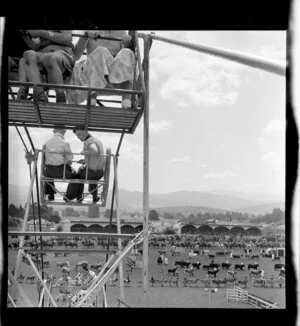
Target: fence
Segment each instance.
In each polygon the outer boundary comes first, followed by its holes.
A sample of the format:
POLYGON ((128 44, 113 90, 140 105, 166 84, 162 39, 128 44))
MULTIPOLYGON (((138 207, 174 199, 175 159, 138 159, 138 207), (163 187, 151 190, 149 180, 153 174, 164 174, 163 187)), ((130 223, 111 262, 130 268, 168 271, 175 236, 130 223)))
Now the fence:
POLYGON ((248 302, 248 292, 247 290, 243 290, 239 287, 235 286, 234 287, 233 289, 227 289, 227 301, 248 302))
POLYGON ((245 290, 243 290, 239 287, 236 286, 232 289, 227 289, 227 301, 232 301, 249 303, 257 308, 262 309, 274 309, 278 308, 278 304, 265 299, 259 297, 253 294, 249 293, 245 290))

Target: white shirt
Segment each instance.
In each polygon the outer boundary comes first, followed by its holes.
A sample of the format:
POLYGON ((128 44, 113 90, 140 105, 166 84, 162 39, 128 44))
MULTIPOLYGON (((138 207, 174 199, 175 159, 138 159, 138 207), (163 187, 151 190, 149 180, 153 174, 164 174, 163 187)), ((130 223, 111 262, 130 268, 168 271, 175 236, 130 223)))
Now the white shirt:
POLYGON ((54 133, 54 136, 48 140, 45 144, 45 164, 48 165, 55 165, 55 166, 64 164, 65 160, 64 159, 64 153, 65 155, 66 161, 72 160, 73 156, 69 143, 64 140, 64 136, 58 133, 54 133), (57 154, 55 153, 46 153, 49 152, 58 152, 57 154))

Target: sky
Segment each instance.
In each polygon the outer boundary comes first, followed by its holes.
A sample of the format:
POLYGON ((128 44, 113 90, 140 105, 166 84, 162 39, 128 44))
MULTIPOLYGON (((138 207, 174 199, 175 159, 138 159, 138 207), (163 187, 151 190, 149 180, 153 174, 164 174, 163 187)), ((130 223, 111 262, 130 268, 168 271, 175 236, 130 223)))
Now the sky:
MULTIPOLYGON (((150 52, 150 162, 149 187, 150 193, 165 193, 183 190, 194 191, 211 191, 215 189, 229 189, 244 192, 273 194, 284 199, 285 187, 285 105, 286 98, 285 77, 174 45, 168 44, 154 39, 150 52)), ((286 61, 286 31, 153 31, 155 34, 183 41, 214 46, 282 61, 286 61)), ((121 147, 118 166, 118 180, 119 188, 134 191, 143 191, 143 117, 134 135, 126 134, 121 147)), ((29 185, 29 172, 24 156, 24 148, 15 128, 9 127, 9 183, 24 185, 29 185)), ((44 142, 53 135, 52 129, 29 128, 30 133, 36 147, 41 149, 44 142)), ((100 138, 105 147, 110 147, 114 154, 118 145, 120 134, 90 132, 95 136, 100 138)), ((79 153, 82 149, 82 144, 69 129, 65 136, 74 152, 79 153)), ((20 132, 25 135, 21 127, 20 132)))

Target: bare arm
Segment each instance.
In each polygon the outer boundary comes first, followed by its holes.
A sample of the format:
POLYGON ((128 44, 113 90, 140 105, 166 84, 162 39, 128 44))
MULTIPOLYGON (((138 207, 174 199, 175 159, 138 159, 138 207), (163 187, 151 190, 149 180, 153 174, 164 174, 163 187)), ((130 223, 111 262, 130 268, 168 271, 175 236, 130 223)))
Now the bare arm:
POLYGON ((89 39, 85 36, 81 36, 83 37, 80 37, 75 46, 74 51, 75 59, 76 61, 79 60, 82 54, 87 47, 89 39))
POLYGON ((66 30, 59 32, 53 32, 46 30, 28 30, 27 32, 30 36, 34 38, 37 37, 42 37, 51 41, 55 43, 60 44, 66 46, 73 47, 72 40, 72 31, 70 30, 66 30))
POLYGON ((28 34, 23 34, 22 32, 22 36, 23 40, 29 48, 35 51, 38 51, 39 49, 39 45, 34 42, 30 37, 28 34))

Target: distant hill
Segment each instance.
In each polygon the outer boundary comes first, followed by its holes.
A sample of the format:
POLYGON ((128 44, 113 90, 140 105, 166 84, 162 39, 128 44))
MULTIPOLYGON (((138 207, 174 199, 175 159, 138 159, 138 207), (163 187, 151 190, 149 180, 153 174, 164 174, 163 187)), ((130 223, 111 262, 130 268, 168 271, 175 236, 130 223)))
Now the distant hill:
POLYGON ((226 213, 227 211, 228 210, 217 209, 199 206, 171 206, 173 207, 168 207, 150 208, 156 210, 158 214, 162 214, 165 212, 169 213, 174 215, 179 212, 186 216, 190 215, 191 214, 197 215, 199 213, 226 213))
POLYGON ((238 212, 245 212, 249 214, 255 214, 255 215, 259 214, 263 214, 270 213, 272 212, 274 208, 279 208, 284 211, 285 209, 285 203, 282 201, 279 201, 271 203, 256 205, 245 207, 243 207, 235 210, 238 212))
POLYGON ((241 191, 234 190, 230 189, 215 189, 210 192, 213 194, 226 195, 230 195, 232 196, 246 198, 250 200, 256 201, 258 203, 269 203, 279 201, 283 199, 281 196, 275 194, 269 193, 252 193, 241 191))
MULTIPOLYGON (((204 212, 209 210, 220 211, 232 210, 236 211, 252 213, 265 213, 269 208, 271 212, 274 207, 284 208, 283 202, 279 202, 281 206, 275 203, 269 203, 263 204, 246 198, 223 194, 215 194, 207 192, 193 191, 179 191, 165 194, 150 194, 149 199, 149 207, 158 209, 159 208, 164 209, 168 208, 177 211, 180 206, 185 211, 191 213, 200 209, 204 212)), ((142 209, 143 201, 143 192, 131 191, 120 189, 119 192, 119 203, 120 209, 131 211, 142 209)), ((29 187, 10 184, 8 191, 9 203, 12 203, 16 205, 25 204, 28 196, 29 187)), ((103 211, 111 206, 111 189, 108 194, 107 207, 100 210, 103 211)), ((53 204, 55 210, 60 211, 66 207, 64 206, 54 206, 53 204)), ((35 200, 36 202, 36 195, 34 195, 35 200)))
MULTIPOLYGON (((176 192, 162 194, 150 194, 149 199, 149 206, 158 208, 159 207, 189 206, 198 206, 210 208, 228 210, 232 210, 237 207, 243 207, 250 206, 258 204, 257 202, 244 198, 227 195, 215 195, 207 192, 193 191, 180 191, 176 192)), ((142 207, 143 199, 143 192, 135 192, 122 189, 119 192, 120 199, 119 200, 120 206, 124 209, 138 209, 142 207)), ((109 193, 108 198, 109 202, 111 197, 111 193, 109 193)))

